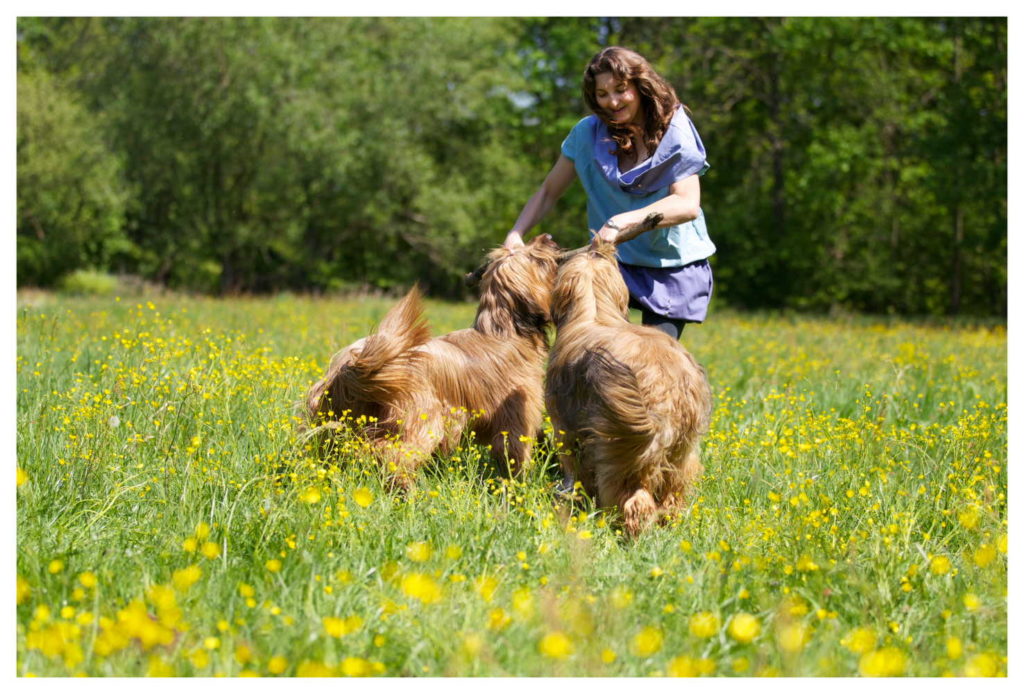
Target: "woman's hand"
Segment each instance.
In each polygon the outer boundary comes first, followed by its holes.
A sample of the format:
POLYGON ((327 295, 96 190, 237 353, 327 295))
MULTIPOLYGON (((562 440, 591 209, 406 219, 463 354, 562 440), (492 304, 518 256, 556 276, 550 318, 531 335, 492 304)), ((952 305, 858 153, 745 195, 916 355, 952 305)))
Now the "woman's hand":
POLYGON ((615 242, 623 229, 642 220, 644 216, 639 216, 633 212, 627 212, 615 216, 608 219, 599 231, 597 231, 591 241, 591 248, 596 247, 599 239, 608 242, 615 242))
POLYGON ((522 238, 523 233, 527 232, 544 217, 573 181, 576 175, 573 162, 563 154, 558 159, 546 177, 540 188, 534 193, 521 212, 512 229, 506 236, 503 246, 508 249, 513 251, 525 245, 522 238))
POLYGON ((515 251, 516 249, 521 248, 525 245, 520 232, 513 230, 508 233, 503 243, 503 247, 511 251, 515 251))
POLYGON ((591 247, 593 248, 597 246, 599 240, 607 242, 614 242, 619 234, 619 230, 618 226, 613 226, 613 222, 610 219, 604 226, 593 235, 591 242, 591 247))

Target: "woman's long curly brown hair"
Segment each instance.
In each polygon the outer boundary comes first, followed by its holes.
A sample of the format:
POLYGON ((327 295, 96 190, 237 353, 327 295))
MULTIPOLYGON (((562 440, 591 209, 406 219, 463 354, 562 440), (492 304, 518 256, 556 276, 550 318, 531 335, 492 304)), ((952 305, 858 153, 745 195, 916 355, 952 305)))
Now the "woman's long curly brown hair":
POLYGON ((583 93, 586 104, 608 127, 609 133, 618 146, 614 154, 634 154, 634 141, 643 141, 649 156, 654 153, 680 103, 672 86, 654 70, 644 57, 629 49, 611 45, 595 55, 588 64, 583 74, 583 93), (615 124, 609 118, 607 113, 598 105, 596 97, 596 77, 603 73, 612 73, 616 79, 632 82, 640 97, 643 114, 643 124, 615 124))

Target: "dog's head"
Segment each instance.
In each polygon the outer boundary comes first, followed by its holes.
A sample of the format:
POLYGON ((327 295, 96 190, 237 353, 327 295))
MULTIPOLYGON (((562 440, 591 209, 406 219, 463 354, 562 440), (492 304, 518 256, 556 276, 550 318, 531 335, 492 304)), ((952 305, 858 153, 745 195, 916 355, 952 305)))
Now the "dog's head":
POLYGON ((480 280, 480 300, 475 327, 485 333, 500 335, 528 335, 541 333, 550 320, 551 293, 558 268, 558 255, 561 250, 548 234, 536 236, 523 247, 512 250, 500 246, 489 253, 480 280))
POLYGON ((552 317, 556 326, 561 327, 574 320, 589 320, 627 318, 629 295, 628 290, 618 268, 615 243, 599 241, 594 248, 577 254, 564 261, 558 271, 552 298, 552 317))

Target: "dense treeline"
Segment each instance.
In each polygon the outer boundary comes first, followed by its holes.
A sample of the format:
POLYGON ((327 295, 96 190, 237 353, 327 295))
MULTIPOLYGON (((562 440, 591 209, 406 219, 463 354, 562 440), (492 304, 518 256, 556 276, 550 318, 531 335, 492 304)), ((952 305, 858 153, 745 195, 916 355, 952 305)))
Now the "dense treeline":
MULTIPOLYGON (((19 18, 18 25, 17 175, 18 284, 49 285, 77 267, 136 274, 174 287, 213 292, 385 288, 419 281, 436 295, 459 296, 461 274, 502 237, 556 158, 564 135, 585 112, 578 84, 585 61, 604 44, 637 48, 673 83, 701 132, 712 167, 702 182, 703 206, 719 252, 713 259, 718 299, 738 307, 1005 316, 1007 300, 1007 20, 964 18, 385 19, 19 18)), ((575 185, 541 227, 565 245, 586 239, 583 192, 575 185)))

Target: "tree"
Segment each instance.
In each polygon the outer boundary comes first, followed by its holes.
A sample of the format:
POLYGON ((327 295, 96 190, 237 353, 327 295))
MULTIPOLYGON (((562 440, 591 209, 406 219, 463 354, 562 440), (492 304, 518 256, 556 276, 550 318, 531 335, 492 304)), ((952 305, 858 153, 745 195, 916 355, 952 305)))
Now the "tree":
POLYGON ((130 199, 130 190, 122 180, 121 160, 107 149, 99 120, 81 105, 75 95, 45 71, 39 68, 21 72, 17 79, 17 267, 19 284, 49 285, 66 273, 81 268, 107 268, 135 251, 122 232, 123 221, 130 199))

